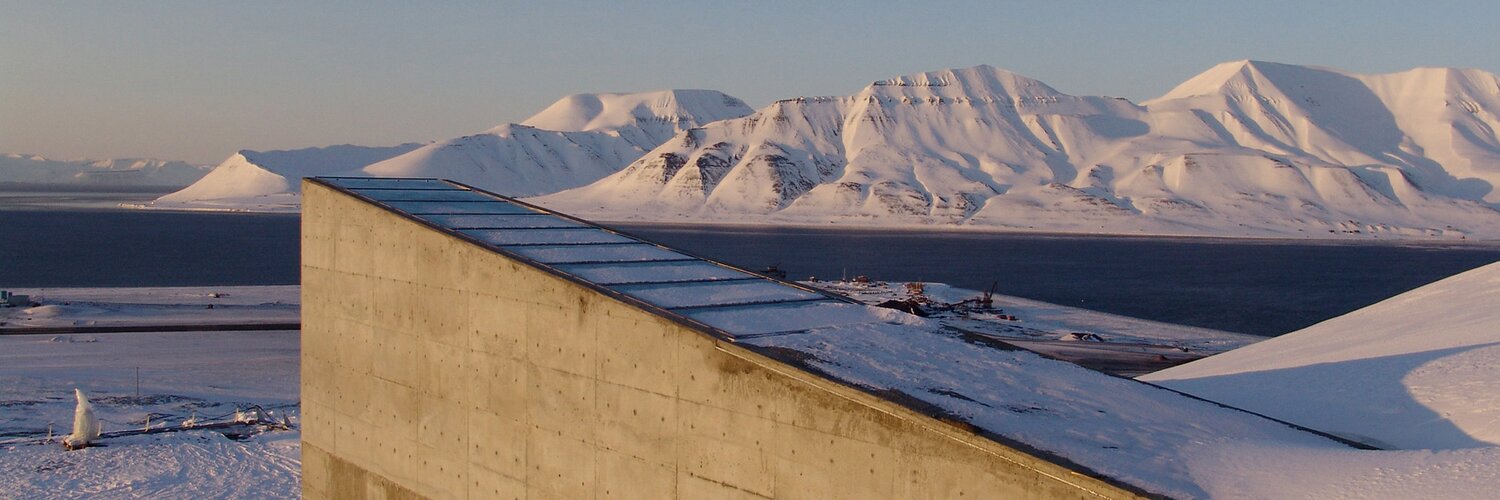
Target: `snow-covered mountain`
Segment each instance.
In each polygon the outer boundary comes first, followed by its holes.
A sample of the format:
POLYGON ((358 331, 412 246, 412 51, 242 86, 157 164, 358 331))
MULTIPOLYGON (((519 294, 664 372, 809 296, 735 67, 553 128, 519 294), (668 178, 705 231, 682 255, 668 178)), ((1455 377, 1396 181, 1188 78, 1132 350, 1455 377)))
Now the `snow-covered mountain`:
POLYGON ((130 158, 124 159, 59 161, 35 155, 6 154, 0 156, 0 182, 9 183, 86 187, 109 187, 114 188, 124 186, 161 187, 185 186, 198 180, 209 172, 209 167, 193 165, 178 161, 130 158))
POLYGON ((249 210, 258 211, 296 211, 300 205, 300 179, 309 176, 328 175, 350 171, 419 148, 421 144, 409 143, 390 147, 372 147, 345 145, 293 150, 261 151, 242 150, 226 159, 200 180, 185 188, 157 199, 143 208, 249 210))
POLYGON ((364 175, 447 178, 509 195, 537 195, 585 185, 617 171, 675 135, 710 122, 747 115, 753 111, 740 100, 712 90, 669 90, 628 94, 582 94, 565 97, 522 123, 501 125, 483 133, 430 144, 412 152, 362 168, 364 175))
POLYGON ((619 169, 678 133, 717 120, 742 116, 754 111, 739 100, 718 92, 703 90, 670 90, 630 94, 584 94, 565 97, 520 124, 504 124, 483 133, 424 145, 414 143, 391 147, 336 146, 285 151, 242 151, 225 160, 199 182, 155 201, 143 208, 204 209, 263 211, 295 211, 300 207, 299 180, 306 176, 334 175, 447 178, 511 195, 545 194, 588 184, 619 169))
POLYGON ((1500 133, 1500 78, 1478 70, 1423 69, 1384 75, 1361 75, 1337 70, 1240 60, 1214 67, 1161 97, 1139 105, 1120 98, 1069 96, 1033 79, 988 66, 925 73, 876 82, 851 96, 780 100, 750 115, 683 131, 618 172, 588 186, 539 198, 538 202, 567 211, 608 219, 667 219, 883 225, 948 225, 1011 230, 1259 236, 1500 236, 1500 133))

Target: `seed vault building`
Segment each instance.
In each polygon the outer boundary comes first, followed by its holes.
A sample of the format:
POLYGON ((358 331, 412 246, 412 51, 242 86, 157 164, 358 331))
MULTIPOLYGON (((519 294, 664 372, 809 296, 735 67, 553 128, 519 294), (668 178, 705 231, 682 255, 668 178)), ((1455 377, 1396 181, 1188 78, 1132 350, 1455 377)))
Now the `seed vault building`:
MULTIPOLYGON (((1066 455, 1008 437, 1003 430, 931 403, 931 394, 983 403, 947 388, 920 395, 835 372, 842 364, 818 360, 814 349, 783 347, 766 339, 797 338, 810 343, 829 330, 856 340, 895 335, 891 311, 870 308, 820 291, 742 271, 501 196, 436 179, 317 178, 303 181, 302 331, 303 491, 308 498, 392 498, 1130 498, 1165 494, 1099 471, 1113 460, 1092 451, 1066 455)), ((1102 409, 1038 417, 1034 408, 988 406, 1004 416, 1079 426, 1108 413, 1102 409)), ((1104 445, 1127 468, 1136 450, 1104 445)), ((1142 385, 1098 375, 1103 384, 1142 385)))

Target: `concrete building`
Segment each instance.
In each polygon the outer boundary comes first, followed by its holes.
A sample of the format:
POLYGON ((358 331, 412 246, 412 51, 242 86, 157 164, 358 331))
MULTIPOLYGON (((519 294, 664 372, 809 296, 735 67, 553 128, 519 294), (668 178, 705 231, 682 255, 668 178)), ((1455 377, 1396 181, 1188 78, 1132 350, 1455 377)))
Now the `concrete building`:
MULTIPOLYGON (((1102 470, 1130 470, 1141 462, 1173 463, 1169 450, 1139 460, 1140 446, 1086 445, 1068 455, 1007 436, 1000 425, 985 426, 909 393, 839 375, 812 352, 766 341, 784 336, 808 339, 830 329, 872 336, 893 328, 891 314, 804 287, 758 276, 499 196, 434 179, 321 178, 303 182, 302 325, 303 493, 310 498, 1128 498, 1193 493, 1192 484, 1116 480, 1102 470)), ((1297 432, 1140 383, 1098 376, 1104 399, 1142 390, 1140 407, 1178 401, 1214 421, 1182 431, 1236 434, 1297 432)), ((1088 406, 1096 396, 1087 394, 1049 417, 1024 408, 995 409, 1001 416, 1045 423, 1116 417, 1088 406)), ((1212 439, 1184 434, 1180 441, 1212 439)))
POLYGON ((734 303, 802 301, 844 305, 835 298, 761 279, 649 244, 501 247, 497 243, 620 242, 623 236, 486 196, 437 181, 313 180, 304 185, 303 274, 304 494, 311 499, 413 495, 440 498, 680 498, 759 497, 791 498, 1038 497, 1081 498, 1135 496, 1120 486, 979 436, 961 424, 946 422, 735 345, 731 334, 605 285, 670 280, 700 283, 722 280, 742 290, 671 298, 706 312, 726 297, 734 303))

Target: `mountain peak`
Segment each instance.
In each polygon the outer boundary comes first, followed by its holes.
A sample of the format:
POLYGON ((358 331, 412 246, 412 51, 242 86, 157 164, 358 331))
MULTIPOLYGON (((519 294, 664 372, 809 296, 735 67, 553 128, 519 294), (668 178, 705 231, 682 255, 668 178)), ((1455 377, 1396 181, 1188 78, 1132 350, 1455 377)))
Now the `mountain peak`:
POLYGON ((741 100, 714 90, 674 89, 636 93, 611 93, 577 94, 566 96, 519 124, 545 130, 569 132, 583 132, 616 129, 645 122, 665 122, 682 123, 689 127, 729 118, 734 118, 750 114, 754 111, 741 100))
POLYGON ((748 119, 727 121, 678 134, 610 176, 584 187, 541 198, 550 207, 586 214, 652 220, 829 222, 883 225, 943 223, 1012 229, 1171 234, 1291 235, 1297 237, 1496 237, 1500 176, 1495 168, 1497 85, 1440 71, 1369 76, 1328 68, 1243 60, 1220 64, 1177 88, 1161 106, 1139 106, 1121 99, 1065 95, 1036 80, 990 66, 931 71, 876 81, 854 96, 779 101, 748 119))
POLYGON ((1246 59, 1242 59, 1218 64, 1196 75, 1180 84, 1164 95, 1152 101, 1161 101, 1219 93, 1234 80, 1244 78, 1254 78, 1254 75, 1260 72, 1259 68, 1273 63, 1246 59))
POLYGON ((1189 79, 1162 96, 1149 102, 1154 103, 1176 99, 1219 94, 1250 93, 1263 94, 1277 88, 1284 92, 1302 93, 1292 89, 1335 88, 1356 84, 1377 88, 1403 87, 1405 93, 1442 94, 1459 89, 1468 89, 1494 92, 1500 89, 1495 75, 1481 70, 1443 67, 1420 67, 1404 71, 1378 74, 1361 74, 1323 66, 1299 65, 1253 60, 1238 60, 1221 63, 1189 79))
POLYGON ((889 95, 897 94, 906 96, 925 95, 980 97, 992 96, 1033 97, 1052 97, 1064 95, 1041 81, 1013 72, 988 65, 978 65, 973 67, 947 69, 901 76, 874 82, 866 89, 866 93, 889 95))
POLYGON ((1329 68, 1297 65, 1246 59, 1221 63, 1189 79, 1154 101, 1160 101, 1245 90, 1253 92, 1262 87, 1297 86, 1305 84, 1309 81, 1332 76, 1349 76, 1344 71, 1329 68))

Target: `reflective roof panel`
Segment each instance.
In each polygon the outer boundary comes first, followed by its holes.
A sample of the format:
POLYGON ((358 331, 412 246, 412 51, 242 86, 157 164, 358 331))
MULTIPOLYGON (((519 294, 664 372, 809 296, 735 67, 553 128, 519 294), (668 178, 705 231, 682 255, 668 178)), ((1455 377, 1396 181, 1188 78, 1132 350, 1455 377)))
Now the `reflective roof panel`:
POLYGON ((396 189, 441 189, 445 190, 456 189, 454 185, 438 179, 416 178, 390 178, 368 177, 344 177, 340 178, 326 177, 321 179, 349 189, 369 188, 396 189))
POLYGON ((668 309, 707 306, 826 299, 823 295, 791 287, 772 281, 763 279, 752 281, 709 282, 686 284, 677 283, 646 285, 618 285, 614 289, 668 309))
POLYGON ((424 215, 418 214, 417 217, 452 230, 477 229, 530 229, 553 228, 566 228, 570 227, 585 228, 590 227, 570 220, 538 213, 530 215, 522 214, 501 215, 442 215, 438 214, 424 215))
POLYGON ((573 244, 579 245, 609 243, 631 243, 637 240, 618 234, 591 228, 540 229, 521 231, 498 229, 464 230, 459 231, 482 241, 499 246, 512 245, 573 244))
POLYGON ((360 178, 319 178, 324 182, 450 232, 531 263, 624 297, 655 306, 657 313, 713 328, 717 335, 758 336, 839 323, 879 321, 881 315, 839 298, 702 259, 608 229, 455 183, 430 179, 360 178))
POLYGON ((635 242, 631 244, 617 245, 573 246, 526 246, 504 247, 518 254, 549 264, 558 264, 592 262, 623 262, 646 261, 681 260, 691 259, 688 256, 646 243, 635 242))
POLYGON ((390 207, 415 215, 437 214, 450 215, 477 214, 531 214, 536 212, 528 208, 510 203, 494 200, 482 202, 415 201, 393 201, 385 202, 390 207))
POLYGON ((709 262, 700 260, 694 261, 627 265, 609 265, 605 264, 583 265, 559 265, 559 269, 584 279, 608 286, 632 283, 674 281, 688 281, 738 279, 751 277, 745 273, 709 262))
POLYGON ((487 202, 496 200, 493 198, 473 191, 457 189, 442 190, 438 189, 353 189, 354 192, 378 201, 480 201, 487 202))

